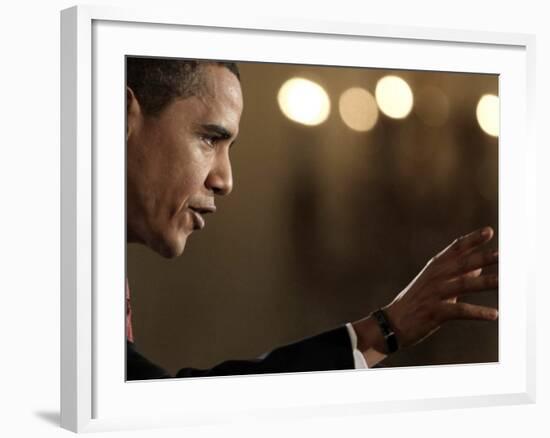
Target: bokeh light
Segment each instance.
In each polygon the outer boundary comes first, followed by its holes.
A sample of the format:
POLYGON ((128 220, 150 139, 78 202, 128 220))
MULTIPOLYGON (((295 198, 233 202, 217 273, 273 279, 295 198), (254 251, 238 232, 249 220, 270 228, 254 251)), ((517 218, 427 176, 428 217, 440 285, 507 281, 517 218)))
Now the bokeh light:
POLYGON ((357 87, 353 87, 344 91, 340 97, 339 102, 339 112, 345 124, 354 131, 364 132, 373 128, 378 119, 378 108, 375 100, 371 93, 362 88, 357 87))
POLYGON ((307 79, 296 77, 286 81, 281 87, 278 94, 278 102, 281 110, 285 116, 294 121, 305 125, 312 126, 318 125, 326 120, 330 112, 330 101, 327 93, 319 84, 307 79))
POLYGON ((449 116, 450 106, 448 97, 438 88, 434 86, 426 86, 417 93, 415 95, 414 111, 425 124, 429 126, 435 127, 443 125, 447 120, 449 116))
POLYGON ((382 78, 377 83, 375 91, 376 100, 381 111, 386 115, 392 118, 401 119, 406 117, 411 111, 413 104, 413 94, 411 89, 407 82, 398 76, 389 75, 382 78))
POLYGON ((485 94, 480 99, 477 105, 476 112, 476 116, 479 124, 483 131, 490 135, 495 137, 499 135, 499 100, 498 96, 491 94, 485 94))

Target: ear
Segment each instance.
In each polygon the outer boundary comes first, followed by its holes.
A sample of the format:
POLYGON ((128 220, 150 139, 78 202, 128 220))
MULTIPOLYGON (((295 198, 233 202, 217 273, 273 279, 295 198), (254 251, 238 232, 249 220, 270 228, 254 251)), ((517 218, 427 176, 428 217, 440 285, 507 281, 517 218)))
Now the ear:
POLYGON ((126 87, 127 89, 126 96, 127 116, 126 125, 126 141, 128 138, 137 127, 140 120, 142 116, 141 108, 138 100, 133 91, 130 87, 126 87))

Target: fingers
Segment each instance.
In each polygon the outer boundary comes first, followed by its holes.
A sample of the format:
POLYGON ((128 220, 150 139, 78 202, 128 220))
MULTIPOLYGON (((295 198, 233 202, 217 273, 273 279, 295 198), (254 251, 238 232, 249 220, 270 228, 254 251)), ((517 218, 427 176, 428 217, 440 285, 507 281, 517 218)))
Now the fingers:
POLYGON ((458 257, 455 259, 448 262, 441 270, 441 274, 445 276, 451 276, 449 277, 459 276, 481 268, 497 264, 498 262, 498 250, 485 250, 483 251, 479 251, 458 257))
POLYGON ((441 315, 444 320, 453 320, 457 319, 464 320, 479 320, 492 321, 498 319, 498 310, 493 308, 482 306, 459 302, 454 304, 448 303, 442 303, 441 315))
POLYGON ((474 270, 457 277, 452 278, 448 281, 454 281, 458 279, 462 276, 466 277, 471 278, 479 277, 480 276, 482 272, 482 268, 477 268, 479 269, 474 270))
POLYGON ((491 227, 484 227, 456 239, 435 257, 437 260, 445 260, 456 256, 487 242, 492 239, 494 232, 491 227))
POLYGON ((438 288, 437 293, 441 299, 445 299, 457 297, 457 296, 472 292, 483 291, 491 289, 496 289, 498 286, 498 275, 483 275, 485 276, 474 277, 462 276, 452 281, 445 283, 438 288))

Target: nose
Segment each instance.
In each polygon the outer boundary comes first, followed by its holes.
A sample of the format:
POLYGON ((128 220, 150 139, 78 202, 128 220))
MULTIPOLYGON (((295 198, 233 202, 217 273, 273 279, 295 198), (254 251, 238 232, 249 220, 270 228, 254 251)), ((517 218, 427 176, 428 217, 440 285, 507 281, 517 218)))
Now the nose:
POLYGON ((232 170, 228 151, 225 151, 217 156, 213 166, 206 180, 205 184, 208 189, 214 192, 214 194, 221 195, 227 195, 231 193, 233 187, 232 170))

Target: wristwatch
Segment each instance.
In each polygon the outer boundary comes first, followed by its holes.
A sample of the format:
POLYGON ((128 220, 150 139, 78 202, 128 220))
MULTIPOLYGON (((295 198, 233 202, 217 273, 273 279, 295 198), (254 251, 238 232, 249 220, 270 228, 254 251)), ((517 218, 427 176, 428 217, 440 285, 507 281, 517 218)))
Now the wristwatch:
POLYGON ((385 313, 382 309, 378 309, 372 314, 375 318, 381 330, 384 337, 388 352, 389 353, 393 353, 398 350, 398 343, 397 338, 393 330, 390 325, 387 317, 385 313))

